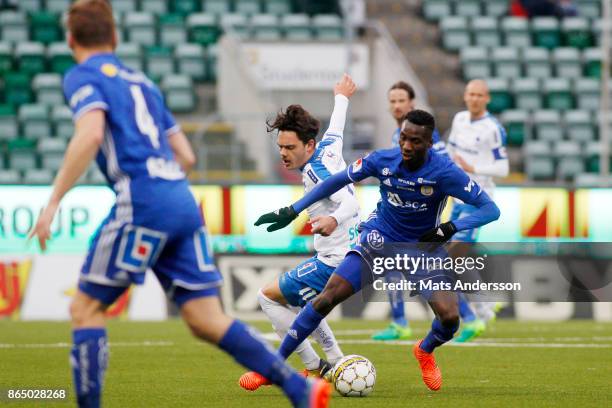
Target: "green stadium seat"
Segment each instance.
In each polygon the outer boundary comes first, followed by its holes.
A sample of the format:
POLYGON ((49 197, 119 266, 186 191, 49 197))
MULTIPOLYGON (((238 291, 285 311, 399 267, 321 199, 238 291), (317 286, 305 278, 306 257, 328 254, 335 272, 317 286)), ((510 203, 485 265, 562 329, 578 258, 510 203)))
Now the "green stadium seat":
POLYGON ((544 104, 548 109, 565 110, 574 109, 574 100, 571 88, 570 80, 567 78, 548 78, 543 80, 544 104))
POLYGON ((198 44, 180 44, 175 49, 175 58, 177 62, 178 70, 178 74, 186 75, 191 77, 198 81, 206 80, 207 72, 206 61, 203 47, 198 44))
MULTIPOLYGON (((600 141, 592 141, 587 143, 585 147, 584 154, 586 158, 587 164, 587 171, 591 173, 599 173, 600 169, 600 164, 602 147, 600 141)), ((612 165, 612 161, 611 159, 610 164, 612 165)), ((610 168, 612 169, 611 165, 610 168)))
POLYGON ((483 2, 484 10, 484 15, 495 17, 500 17, 508 14, 509 4, 508 0, 487 0, 483 2))
POLYGON ((502 47, 493 49, 492 58, 495 68, 496 77, 507 78, 516 78, 521 77, 521 63, 518 49, 514 47, 502 47))
POLYGON ((70 49, 65 42, 51 43, 47 48, 48 57, 50 65, 51 72, 57 73, 62 75, 77 63, 74 60, 70 49))
POLYGON ((603 28, 603 19, 599 18, 593 21, 591 25, 591 30, 592 36, 595 46, 600 47, 601 45, 602 34, 603 28))
POLYGON ((478 78, 486 78, 491 76, 492 72, 489 60, 489 55, 487 47, 466 47, 461 49, 460 55, 463 71, 464 78, 467 80, 478 78))
POLYGON ((536 110, 533 115, 533 120, 535 132, 538 140, 557 142, 563 140, 563 126, 562 128, 560 113, 555 110, 536 110))
POLYGON ((165 14, 161 16, 159 21, 160 25, 159 33, 160 39, 160 44, 164 46, 175 46, 180 44, 187 43, 188 39, 187 30, 184 26, 184 19, 182 15, 174 13, 176 14, 165 14))
POLYGON ((291 0, 264 0, 265 12, 267 13, 281 15, 290 14, 292 11, 291 0))
POLYGON ((512 94, 510 92, 509 82, 508 79, 502 78, 490 78, 486 80, 488 85, 491 99, 490 103, 488 105, 488 110, 493 113, 499 113, 513 107, 514 105, 512 94))
POLYGON ((523 110, 507 110, 502 113, 501 117, 501 121, 506 129, 507 131, 507 144, 510 146, 521 146, 525 140, 530 138, 529 136, 528 129, 529 115, 527 111, 523 110))
POLYGON ((30 169, 24 171, 24 175, 22 181, 23 185, 24 184, 45 185, 49 185, 53 183, 54 178, 53 173, 50 169, 30 169))
POLYGON ((257 14, 252 16, 250 21, 253 38, 260 40, 277 40, 281 39, 282 35, 279 25, 279 20, 277 16, 273 14, 257 14))
POLYGON ((41 43, 25 42, 16 44, 15 51, 15 56, 19 70, 19 71, 30 75, 34 75, 40 73, 45 72, 46 68, 45 46, 41 43))
POLYGON ((30 84, 30 76, 24 73, 18 72, 9 72, 4 75, 5 99, 6 103, 11 104, 15 106, 31 102, 33 99, 30 84))
MULTIPOLYGON (((7 166, 8 165, 8 161, 6 160, 5 156, 1 150, 0 153, 0 173, 2 173, 7 166)), ((2 184, 1 178, 0 180, 0 184, 2 184)))
POLYGON ((8 140, 16 138, 18 134, 18 124, 16 115, 13 106, 9 105, 0 105, 0 141, 4 139, 8 140))
POLYGON ((251 15, 252 14, 257 14, 262 13, 261 7, 259 1, 260 0, 234 0, 235 6, 235 13, 247 14, 251 15))
POLYGON ((310 19, 308 15, 304 14, 288 14, 280 16, 280 27, 284 30, 286 39, 291 40, 312 40, 313 34, 310 25, 310 19))
POLYGON ((553 153, 557 158, 570 157, 582 157, 582 151, 580 142, 563 140, 553 143, 553 153))
POLYGON ((46 6, 46 10, 49 12, 58 13, 58 14, 66 12, 69 8, 71 3, 71 0, 45 0, 46 6))
POLYGON ((312 20, 312 25, 317 38, 320 40, 339 40, 343 39, 344 33, 344 29, 342 21, 337 15, 329 14, 321 14, 313 16, 312 20))
POLYGON ((37 168, 36 145, 36 141, 29 139, 24 139, 20 138, 18 139, 14 139, 8 142, 9 164, 9 169, 24 171, 30 169, 37 168))
POLYGON ((235 35, 242 39, 246 39, 250 36, 250 32, 248 24, 248 19, 246 15, 240 14, 231 13, 220 16, 220 24, 221 28, 225 31, 230 30, 235 35))
POLYGON ((561 24, 565 45, 568 46, 583 49, 593 45, 593 40, 590 27, 589 22, 586 18, 575 17, 563 19, 561 24))
POLYGON ((36 12, 42 10, 42 0, 19 0, 19 10, 24 11, 29 13, 34 12, 36 12))
POLYGON ((62 87, 62 78, 60 74, 50 73, 43 73, 35 76, 32 83, 32 87, 37 97, 38 104, 56 105, 60 105, 64 103, 64 97, 62 87))
POLYGON ((481 0, 462 0, 455 3, 455 10, 454 15, 469 17, 479 16, 482 14, 481 5, 481 0))
POLYGON ((576 186, 580 188, 591 187, 598 187, 606 185, 607 181, 598 174, 592 173, 578 173, 574 178, 574 182, 576 186))
POLYGON ((452 15, 452 10, 451 8, 452 4, 450 0, 429 0, 422 2, 423 14, 426 19, 430 21, 437 21, 445 17, 452 15))
POLYGON ((585 164, 584 160, 580 157, 564 157, 559 160, 557 166, 557 179, 568 181, 569 180, 573 180, 578 174, 582 174, 585 170, 585 164))
POLYGON ((532 19, 532 26, 534 45, 538 47, 544 47, 550 49, 558 48, 561 44, 561 36, 558 19, 554 17, 537 17, 532 19))
POLYGON ((21 184, 21 175, 19 171, 15 170, 0 170, 0 184, 2 184, 7 185, 12 184, 16 185, 21 184))
POLYGON ((203 10, 207 13, 211 13, 221 15, 226 14, 230 12, 230 2, 226 0, 205 0, 203 10))
POLYGON ((215 82, 217 78, 217 68, 218 50, 218 46, 215 44, 207 48, 209 49, 207 51, 208 56, 207 61, 207 80, 215 82))
POLYGON ((447 17, 442 20, 440 24, 440 28, 442 33, 442 43, 445 49, 453 51, 457 51, 464 47, 470 46, 471 42, 470 35, 468 28, 467 19, 464 17, 447 17))
POLYGON ((593 78, 601 78, 601 69, 602 53, 600 48, 588 48, 583 51, 583 59, 585 67, 585 76, 593 78))
POLYGON ((575 80, 575 91, 577 103, 577 108, 583 110, 595 110, 599 109, 601 92, 600 87, 600 83, 597 79, 589 78, 579 78, 575 80))
POLYGON ((51 124, 49 120, 49 110, 47 106, 42 104, 25 104, 20 107, 18 113, 18 118, 21 125, 22 133, 27 139, 38 139, 51 136, 52 133, 51 128, 51 124))
MULTIPOLYGON (((121 0, 119 1, 112 1, 112 4, 113 12, 118 13, 128 13, 133 12, 137 10, 137 0, 121 0)), ((146 0, 141 3, 146 3, 151 0, 146 0)))
POLYGON ((5 42, 21 43, 29 41, 29 31, 27 19, 25 13, 12 11, 4 11, 0 13, 0 38, 5 42))
POLYGON ((479 46, 498 47, 502 44, 497 19, 490 17, 479 17, 472 19, 472 33, 474 37, 474 45, 479 46))
POLYGON ((74 125, 72 119, 72 112, 67 106, 63 105, 61 106, 53 106, 51 113, 51 121, 53 125, 54 130, 53 134, 59 138, 68 139, 72 137, 74 132, 74 125))
POLYGON ((130 12, 125 15, 124 23, 128 41, 132 43, 137 43, 146 46, 151 46, 156 44, 156 32, 155 19, 153 14, 145 12, 130 12))
POLYGON ((157 82, 162 76, 175 73, 175 66, 172 48, 165 46, 150 46, 145 49, 146 63, 146 72, 148 77, 157 82))
POLYGON ((160 16, 162 16, 168 12, 168 6, 166 0, 142 0, 140 10, 144 12, 148 12, 160 16))
MULTIPOLYGON (((180 13, 184 15, 189 15, 201 11, 201 1, 197 0, 175 0, 168 2, 171 6, 171 11, 173 12, 180 13)), ((207 0, 205 4, 209 4, 210 0, 207 0)))
POLYGON ((54 13, 46 12, 37 12, 32 14, 30 18, 31 36, 32 41, 40 42, 46 44, 60 41, 63 39, 62 28, 61 30, 59 15, 54 13))
POLYGON ((191 41, 205 46, 216 43, 220 34, 216 22, 216 17, 212 14, 197 13, 199 14, 190 14, 187 19, 187 24, 190 34, 190 39, 191 41))
POLYGON ((169 109, 174 112, 188 112, 194 110, 196 106, 196 97, 194 91, 193 83, 190 77, 183 75, 167 75, 162 80, 161 87, 165 94, 165 99, 169 109))
POLYGON ((580 15, 589 18, 600 18, 602 15, 600 8, 601 0, 576 0, 577 7, 580 15))
POLYGON ((582 76, 582 65, 579 51, 575 48, 567 47, 561 47, 553 50, 553 59, 555 62, 556 76, 567 78, 578 78, 582 76))
POLYGON ((531 46, 531 37, 529 29, 529 23, 526 19, 515 17, 506 17, 501 20, 501 28, 504 35, 504 44, 508 47, 527 47, 531 46))
POLYGON ((527 48, 523 50, 523 59, 525 67, 525 76, 532 78, 548 78, 552 76, 552 66, 550 60, 550 54, 548 49, 539 47, 537 48, 527 48))
POLYGON ((525 171, 530 179, 534 180, 549 179, 553 179, 555 170, 554 166, 554 162, 550 154, 550 143, 546 141, 528 141, 523 146, 523 154, 525 158, 524 162, 525 166, 525 171))
POLYGON ((565 124, 566 132, 570 140, 581 142, 588 142, 593 140, 597 137, 593 120, 589 111, 581 110, 566 111, 564 120, 565 124))
POLYGON ((43 138, 38 141, 37 148, 38 153, 41 160, 41 167, 45 169, 57 171, 61 166, 64 156, 67 144, 66 139, 56 138, 43 138))
POLYGON ((119 44, 115 52, 121 61, 127 66, 137 71, 143 71, 144 66, 142 52, 141 48, 139 44, 123 42, 125 43, 119 43, 119 44))
POLYGON ((512 91, 513 90, 515 105, 517 109, 528 110, 535 110, 543 108, 542 97, 542 93, 539 80, 536 78, 518 78, 513 81, 512 91))
POLYGON ((4 76, 5 73, 10 72, 13 68, 12 44, 7 42, 0 42, 0 77, 4 76))

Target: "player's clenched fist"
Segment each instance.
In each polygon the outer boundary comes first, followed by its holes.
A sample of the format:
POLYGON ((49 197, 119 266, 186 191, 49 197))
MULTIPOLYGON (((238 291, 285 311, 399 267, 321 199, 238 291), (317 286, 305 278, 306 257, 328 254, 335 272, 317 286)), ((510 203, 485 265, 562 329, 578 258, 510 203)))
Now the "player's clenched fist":
POLYGON ((259 218, 254 225, 257 226, 264 224, 272 224, 267 227, 267 231, 270 232, 278 230, 283 228, 290 224, 297 216, 297 214, 291 205, 288 207, 284 207, 280 209, 273 212, 267 213, 259 217, 259 218))
POLYGON ((334 87, 334 94, 336 95, 340 94, 345 96, 349 98, 353 95, 357 88, 356 85, 352 79, 348 74, 344 73, 342 77, 338 83, 334 87))

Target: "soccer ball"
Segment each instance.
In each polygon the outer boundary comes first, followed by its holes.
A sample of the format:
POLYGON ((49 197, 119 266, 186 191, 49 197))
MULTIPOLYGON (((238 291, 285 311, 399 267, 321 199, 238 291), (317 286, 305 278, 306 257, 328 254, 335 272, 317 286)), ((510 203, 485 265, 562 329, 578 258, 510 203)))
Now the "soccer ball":
POLYGON ((372 363, 365 357, 358 355, 347 355, 337 362, 332 371, 332 375, 331 379, 337 392, 343 396, 348 397, 356 396, 360 397, 364 397, 370 394, 373 390, 376 378, 376 370, 372 363))

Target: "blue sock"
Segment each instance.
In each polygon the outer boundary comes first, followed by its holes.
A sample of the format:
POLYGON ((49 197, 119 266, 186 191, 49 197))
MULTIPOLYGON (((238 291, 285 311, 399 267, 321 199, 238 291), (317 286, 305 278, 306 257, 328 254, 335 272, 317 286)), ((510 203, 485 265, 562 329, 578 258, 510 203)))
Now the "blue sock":
MULTIPOLYGON (((403 295, 402 291, 390 291, 388 292, 391 309, 393 322, 401 326, 405 327, 409 324, 405 316, 405 312, 403 299, 403 295)), ((399 283, 403 277, 401 273, 396 272, 387 274, 386 281, 390 283, 399 283)))
POLYGON ((293 353, 299 344, 300 344, 317 328, 324 317, 313 309, 312 303, 308 303, 300 312, 295 319, 287 334, 282 341, 278 351, 281 356, 286 359, 293 353))
POLYGON ((249 369, 258 373, 268 379, 273 383, 282 387, 285 393, 295 406, 304 398, 306 389, 306 380, 289 367, 265 342, 261 340, 258 332, 254 329, 237 320, 235 320, 225 334, 219 343, 219 347, 234 357, 236 361, 249 369))
POLYGON ((457 330, 459 326, 459 323, 454 324, 451 326, 444 326, 437 318, 433 320, 430 332, 427 335, 421 344, 420 348, 428 353, 431 353, 437 347, 452 339, 454 334, 457 330))
POLYGON ((470 322, 476 320, 476 316, 470 306, 465 294, 461 293, 458 293, 459 310, 460 316, 463 322, 470 322))
POLYGON ((70 358, 76 391, 78 406, 82 408, 95 408, 100 407, 100 396, 103 385, 104 375, 108 362, 108 348, 105 328, 84 328, 73 330, 73 345, 70 358))

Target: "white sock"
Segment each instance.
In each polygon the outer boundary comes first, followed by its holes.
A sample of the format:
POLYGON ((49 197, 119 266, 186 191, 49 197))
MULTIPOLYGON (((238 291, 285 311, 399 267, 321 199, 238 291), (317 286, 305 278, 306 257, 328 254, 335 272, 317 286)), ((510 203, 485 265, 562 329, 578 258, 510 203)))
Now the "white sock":
MULTIPOLYGON (((268 298, 260 289, 258 293, 258 300, 264 312, 270 320, 274 329, 282 340, 296 317, 296 313, 285 306, 268 298)), ((304 340, 294 351, 300 356, 307 370, 311 370, 318 369, 320 358, 308 340, 304 340)))
MULTIPOLYGON (((311 335, 321 347, 326 355, 327 361, 333 365, 344 356, 340 348, 333 332, 324 318, 315 330, 311 335)), ((292 306, 291 309, 299 311, 300 309, 292 306)))
POLYGON ((471 305, 474 311, 478 318, 486 322, 490 321, 495 317, 495 313, 494 309, 496 304, 495 302, 472 302, 471 305))

